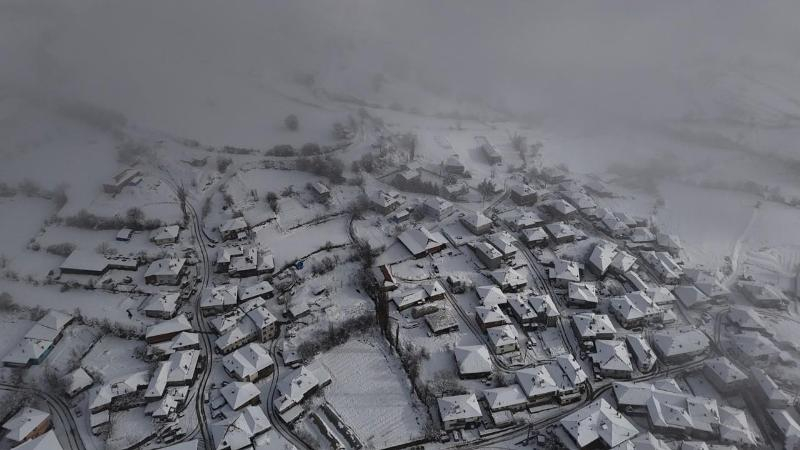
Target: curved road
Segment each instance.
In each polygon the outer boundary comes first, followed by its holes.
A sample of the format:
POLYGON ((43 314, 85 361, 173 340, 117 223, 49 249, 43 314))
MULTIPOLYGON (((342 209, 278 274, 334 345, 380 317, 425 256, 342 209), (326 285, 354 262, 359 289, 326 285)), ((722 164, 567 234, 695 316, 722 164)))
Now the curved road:
POLYGON ((54 428, 62 429, 66 436, 68 448, 76 450, 86 450, 77 425, 72 415, 69 405, 62 399, 57 396, 27 385, 15 385, 4 383, 0 383, 0 390, 11 391, 19 391, 31 394, 45 402, 48 406, 52 415, 56 420, 53 421, 54 428))

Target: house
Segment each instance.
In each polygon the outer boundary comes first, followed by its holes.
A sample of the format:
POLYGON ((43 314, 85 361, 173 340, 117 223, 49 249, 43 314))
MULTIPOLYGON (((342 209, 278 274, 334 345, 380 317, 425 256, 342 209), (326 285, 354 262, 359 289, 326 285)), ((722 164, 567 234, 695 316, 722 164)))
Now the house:
POLYGON ((460 378, 482 378, 488 376, 492 373, 493 367, 491 357, 487 348, 485 345, 472 345, 468 346, 458 346, 454 347, 453 352, 458 368, 460 378))
POLYGON ((533 228, 528 228, 524 229, 521 233, 521 239, 528 247, 543 246, 547 244, 549 236, 545 230, 541 227, 535 227, 533 228))
POLYGON ((510 188, 510 196, 512 201, 516 204, 522 206, 527 206, 535 204, 538 199, 538 195, 535 189, 530 186, 531 185, 520 183, 514 183, 510 188))
POLYGON ((595 245, 592 252, 589 257, 588 262, 589 270, 596 275, 601 276, 605 274, 611 266, 617 254, 617 245, 614 243, 605 241, 595 245))
POLYGON ((605 377, 620 378, 628 379, 632 377, 633 371, 633 365, 624 341, 618 340, 601 340, 595 340, 595 351, 591 355, 595 372, 605 377))
POLYGON ((553 268, 549 268, 549 277, 555 286, 563 288, 568 286, 572 282, 580 282, 580 269, 578 263, 557 258, 553 261, 553 268))
POLYGON ((747 375, 725 356, 709 359, 704 362, 703 369, 703 374, 720 393, 733 393, 742 390, 748 383, 749 379, 747 375))
POLYGON ((654 242, 656 240, 656 236, 654 234, 649 228, 645 227, 634 227, 631 232, 629 236, 630 241, 634 243, 641 244, 654 242))
POLYGON ((630 232, 630 228, 612 212, 607 209, 603 209, 598 214, 601 218, 601 223, 610 235, 615 238, 621 238, 625 236, 630 232))
POLYGON ((577 190, 571 190, 564 194, 565 198, 580 211, 593 210, 597 208, 597 204, 592 197, 581 191, 577 190))
POLYGON ((500 220, 507 226, 513 230, 519 231, 539 226, 545 222, 537 213, 529 211, 511 210, 498 215, 500 220))
POLYGON ((576 230, 571 226, 563 222, 556 222, 545 225, 544 227, 553 243, 560 244, 572 242, 576 239, 576 230))
POLYGON ((219 231, 223 240, 223 241, 234 240, 241 240, 246 238, 247 236, 248 225, 244 217, 240 216, 228 220, 219 227, 219 231))
POLYGON ((256 244, 255 246, 245 247, 240 255, 232 255, 229 263, 227 273, 232 277, 248 277, 271 273, 275 270, 274 256, 270 250, 256 244))
MULTIPOLYGON (((271 429, 272 425, 260 406, 247 406, 235 415, 215 423, 211 427, 213 436, 218 437, 216 450, 236 450, 254 448, 258 446, 256 440, 264 433, 271 429)), ((197 450, 197 441, 194 441, 193 447, 184 449, 173 449, 176 450, 197 450)))
POLYGON ((555 326, 558 322, 560 314, 554 302, 549 294, 539 295, 533 295, 529 292, 525 292, 512 295, 508 301, 512 314, 520 325, 524 328, 532 328, 538 324, 549 326, 555 326))
POLYGON ((241 306, 245 313, 246 318, 250 320, 255 325, 258 332, 258 338, 263 342, 275 338, 278 332, 278 320, 272 312, 267 309, 262 300, 258 303, 254 303, 260 299, 253 299, 241 306))
POLYGON ((742 281, 738 283, 739 289, 743 292, 746 298, 757 307, 774 308, 784 309, 788 304, 788 299, 785 294, 775 287, 770 285, 756 282, 746 282, 742 281))
POLYGON ((430 215, 434 220, 439 221, 453 212, 453 204, 439 197, 430 197, 423 204, 423 208, 426 214, 430 215))
POLYGON ((476 293, 479 298, 482 305, 487 306, 497 305, 504 307, 508 305, 508 298, 499 287, 492 285, 480 286, 476 288, 476 293))
POLYGON ((659 306, 645 293, 641 291, 635 291, 622 296, 614 297, 609 300, 609 309, 621 325, 626 328, 641 326, 647 323, 661 321, 664 315, 663 309, 659 306))
POLYGON ((200 311, 205 316, 212 314, 218 314, 229 310, 237 305, 237 300, 238 286, 228 283, 210 287, 205 290, 200 301, 200 311))
POLYGON ((315 182, 311 183, 310 187, 312 191, 319 201, 326 201, 330 199, 331 193, 329 189, 326 185, 321 182, 315 182))
POLYGON ((476 235, 481 235, 491 230, 492 226, 492 221, 480 211, 470 211, 458 220, 471 232, 476 235))
POLYGON ((274 362, 264 347, 255 343, 251 343, 242 347, 227 355, 223 359, 223 366, 226 372, 233 378, 240 381, 245 381, 254 382, 259 379, 269 375, 272 371, 274 366, 274 362))
POLYGON ((760 439, 756 435, 748 420, 747 415, 743 410, 736 408, 725 406, 719 406, 719 416, 720 420, 719 429, 720 439, 722 443, 732 444, 741 448, 755 448, 761 444, 760 439))
POLYGON ((145 273, 144 279, 147 284, 162 285, 177 285, 184 273, 186 268, 186 258, 164 258, 152 262, 145 273))
POLYGON ((574 282, 570 282, 568 286, 568 297, 567 301, 570 306, 582 308, 593 308, 597 306, 599 301, 596 292, 596 287, 595 283, 584 282, 580 283, 574 282))
POLYGON ((717 438, 720 421, 720 413, 717 401, 709 398, 700 397, 684 392, 674 379, 668 378, 650 382, 614 382, 612 388, 618 406, 630 414, 646 416, 650 430, 661 433, 682 436, 691 436, 706 440, 717 438))
POLYGON ((382 190, 379 190, 370 196, 370 203, 375 210, 385 215, 395 211, 402 203, 398 193, 388 193, 382 190))
POLYGON ((673 289, 673 293, 681 303, 685 307, 689 309, 704 309, 709 307, 710 298, 704 294, 694 285, 680 285, 682 286, 677 286, 673 289))
POLYGON ((650 251, 642 251, 641 256, 645 262, 661 281, 666 284, 677 284, 683 272, 683 270, 668 252, 659 251, 661 252, 650 251))
POLYGON ((545 364, 518 370, 516 374, 516 382, 522 389, 531 404, 540 404, 556 398, 560 404, 566 404, 578 400, 587 380, 586 374, 572 354, 556 356, 555 360, 545 364))
POLYGON ((64 274, 99 275, 103 275, 109 270, 113 269, 134 271, 138 269, 138 259, 118 256, 112 257, 107 257, 96 252, 76 249, 63 261, 59 268, 60 272, 64 274))
POLYGON ((431 233, 426 227, 422 227, 409 229, 400 234, 398 238, 401 242, 415 258, 418 258, 441 251, 446 247, 446 239, 439 233, 431 233))
POLYGON ((486 331, 491 328, 510 324, 511 322, 507 315, 496 304, 491 306, 477 306, 475 309, 475 313, 476 321, 482 330, 486 331))
POLYGON ((526 286, 527 280, 525 276, 515 269, 509 267, 491 271, 489 275, 492 280, 498 285, 503 292, 517 292, 526 286))
POLYGON ((469 289, 473 287, 474 285, 473 281, 465 274, 461 273, 452 273, 447 276, 446 281, 452 292, 457 293, 465 293, 469 289))
POLYGON ((756 363, 767 364, 774 364, 779 362, 788 361, 794 362, 770 339, 760 334, 751 332, 744 332, 739 334, 733 335, 730 351, 743 363, 749 365, 755 365, 756 363))
POLYGON ((686 329, 669 330, 665 330, 653 333, 652 340, 655 350, 661 360, 668 364, 673 364, 684 361, 687 361, 706 352, 709 346, 710 342, 708 338, 702 331, 692 328, 684 328, 686 329))
POLYGON ((216 272, 221 273, 226 273, 229 271, 231 260, 235 257, 244 255, 244 250, 243 246, 239 245, 240 246, 226 247, 222 247, 218 250, 217 255, 215 266, 216 272))
POLYGON ((751 385, 753 386, 756 397, 762 404, 765 408, 787 408, 793 405, 793 398, 789 395, 762 369, 755 367, 750 369, 751 377, 751 385))
POLYGON ((487 238, 490 244, 499 250, 505 260, 510 260, 515 257, 517 250, 516 246, 514 244, 515 240, 511 234, 506 231, 502 231, 489 235, 487 238))
POLYGON ((65 392, 69 397, 73 397, 90 387, 94 382, 93 378, 81 367, 78 368, 66 375, 62 380, 65 386, 65 392))
POLYGON ((150 236, 150 240, 157 245, 173 244, 177 242, 179 238, 180 231, 180 227, 177 225, 173 225, 169 226, 161 227, 152 231, 150 236))
POLYGON ((767 414, 774 429, 782 439, 785 449, 796 449, 800 444, 800 426, 788 409, 767 409, 767 414))
POLYGON ((695 281, 695 286, 702 292, 710 298, 713 303, 720 303, 725 300, 731 291, 721 284, 719 280, 710 275, 704 275, 695 281))
POLYGON ((146 331, 145 339, 148 344, 152 344, 169 340, 176 336, 182 332, 192 330, 192 326, 185 314, 182 314, 170 320, 163 321, 157 324, 149 326, 146 331))
POLYGON ((232 382, 221 388, 220 391, 227 404, 235 411, 250 405, 257 405, 260 401, 260 391, 253 383, 247 382, 240 382, 232 382))
POLYGON ((542 205, 552 216, 564 219, 572 218, 577 216, 577 209, 572 205, 564 200, 559 198, 560 199, 554 199, 547 202, 542 205))
POLYGON ((621 250, 617 252, 612 261, 610 268, 611 271, 618 274, 624 274, 630 271, 636 263, 637 260, 636 257, 625 251, 621 250))
POLYGON ((9 351, 3 359, 3 365, 9 367, 26 367, 39 364, 46 358, 55 345, 60 339, 66 326, 73 321, 73 316, 54 310, 50 310, 30 328, 23 338, 9 351))
POLYGON ((433 301, 443 299, 446 291, 438 280, 426 283, 422 283, 410 290, 402 291, 392 295, 391 299, 395 304, 399 310, 403 310, 413 306, 419 306, 429 301, 433 301))
POLYGON ((646 293, 653 301, 657 305, 661 307, 671 306, 676 300, 675 296, 667 287, 661 286, 654 286, 646 289, 646 293))
POLYGON ((394 180, 395 184, 401 188, 420 179, 420 174, 418 170, 409 168, 400 172, 396 174, 394 180))
POLYGON ((456 175, 463 175, 465 171, 465 166, 460 160, 459 154, 452 154, 443 161, 443 166, 446 173, 456 175))
POLYGON ((60 443, 54 430, 51 430, 38 437, 32 439, 14 448, 16 450, 64 450, 60 443))
POLYGON ((23 407, 18 411, 8 420, 2 425, 5 432, 5 438, 12 442, 15 447, 24 442, 35 438, 42 435, 50 429, 51 426, 50 413, 29 407, 23 407))
POLYGON ((655 366, 657 362, 657 356, 645 338, 640 334, 628 334, 626 337, 626 342, 631 354, 636 362, 640 372, 645 373, 650 372, 655 366))
POLYGON ((160 292, 157 294, 152 294, 142 309, 147 317, 151 317, 165 319, 169 319, 174 316, 177 309, 177 304, 180 296, 180 292, 160 292))
POLYGON ((137 185, 141 180, 141 173, 138 169, 128 168, 122 171, 113 177, 111 181, 103 184, 103 192, 111 194, 117 194, 121 192, 123 188, 129 185, 137 185))
POLYGON ((306 397, 318 389, 330 384, 331 380, 330 375, 325 368, 318 364, 314 363, 307 366, 302 366, 289 375, 278 382, 277 388, 280 394, 276 402, 276 406, 279 412, 284 413, 293 407, 300 404, 306 397))
POLYGON ((90 412, 95 414, 108 409, 112 407, 112 403, 118 405, 127 405, 126 409, 135 406, 136 402, 126 402, 125 399, 134 399, 140 396, 149 385, 150 375, 149 370, 145 370, 115 378, 96 389, 90 398, 89 407, 90 412))
POLYGON ((770 335, 771 332, 762 318, 752 307, 740 306, 732 306, 728 311, 725 318, 729 324, 735 327, 740 331, 754 331, 766 335, 770 335))
POLYGON ((493 144, 489 141, 487 137, 483 136, 476 136, 475 139, 478 144, 480 150, 490 165, 499 164, 502 162, 502 156, 493 144))
POLYGON ((512 385, 484 390, 483 395, 489 408, 493 412, 509 410, 514 411, 524 409, 527 405, 527 397, 520 387, 513 383, 512 385))
POLYGON ((475 394, 466 394, 440 398, 437 402, 440 416, 445 430, 450 430, 477 427, 481 422, 483 415, 479 404, 475 394))
POLYGON ((431 331, 435 335, 440 335, 452 332, 458 330, 458 322, 455 318, 450 310, 446 308, 427 315, 425 317, 425 321, 431 331))
POLYGON ((117 233, 116 238, 117 241, 127 242, 131 239, 133 234, 133 230, 129 228, 123 228, 117 233))
POLYGON ((562 444, 570 448, 575 446, 579 449, 600 448, 611 448, 617 446, 639 434, 637 427, 628 419, 611 406, 606 400, 602 398, 594 402, 560 420, 559 424, 566 433, 564 439, 570 439, 562 444))
POLYGON ((573 329, 576 335, 582 343, 598 340, 609 340, 614 339, 616 333, 616 329, 608 316, 604 314, 584 313, 578 313, 571 316, 573 329))
POLYGON ((261 281, 257 283, 246 287, 238 286, 238 295, 239 301, 247 301, 257 297, 260 297, 266 300, 274 296, 274 287, 267 281, 261 281))
POLYGON ((487 332, 488 340, 492 346, 494 353, 498 355, 515 351, 519 349, 519 337, 516 329, 511 325, 504 325, 488 329, 487 332))
POLYGON ((499 269, 503 260, 503 255, 499 250, 489 243, 485 241, 479 241, 472 244, 471 245, 477 257, 484 265, 488 269, 499 269))

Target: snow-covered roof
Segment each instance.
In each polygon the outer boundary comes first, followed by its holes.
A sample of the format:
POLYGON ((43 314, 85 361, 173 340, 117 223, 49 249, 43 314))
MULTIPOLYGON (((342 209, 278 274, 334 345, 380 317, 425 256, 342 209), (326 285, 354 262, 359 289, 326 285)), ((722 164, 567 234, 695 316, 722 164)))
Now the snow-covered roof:
POLYGON ((7 432, 5 437, 15 442, 19 442, 27 438, 36 428, 49 419, 50 414, 44 411, 29 407, 23 407, 7 421, 3 425, 3 429, 7 432))
POLYGON ((150 377, 149 371, 145 370, 116 378, 99 387, 94 393, 89 405, 89 409, 92 410, 99 408, 107 407, 114 398, 132 393, 143 387, 148 386, 150 377))
POLYGON ((241 379, 246 379, 272 366, 274 362, 269 354, 263 346, 255 343, 250 343, 228 355, 223 358, 223 367, 230 373, 234 373, 241 379))
POLYGON ((596 293, 596 287, 594 283, 588 283, 586 282, 582 283, 570 282, 568 286, 568 295, 570 300, 583 303, 598 304, 598 299, 596 293))
POLYGON ((151 240, 156 242, 161 241, 173 241, 177 239, 179 235, 180 229, 179 225, 172 225, 168 226, 161 227, 152 231, 150 236, 151 240))
POLYGON ((767 400, 769 404, 782 404, 788 406, 792 404, 792 398, 782 389, 777 384, 765 371, 756 367, 750 369, 752 379, 758 388, 767 400))
POLYGON ((618 251, 614 257, 611 264, 611 267, 618 271, 622 273, 628 272, 631 268, 636 262, 636 257, 625 251, 618 251))
POLYGON ((238 304, 237 303, 237 296, 240 289, 235 285, 229 283, 210 287, 204 292, 200 302, 200 306, 202 309, 211 308, 216 308, 220 307, 224 308, 238 304))
POLYGON ((480 229, 488 226, 492 224, 492 221, 485 215, 479 211, 468 211, 462 219, 476 229, 480 229))
POLYGON ((439 233, 433 233, 423 226, 418 228, 412 228, 405 231, 397 237, 409 251, 414 255, 419 255, 445 244, 445 238, 439 233))
POLYGON ((608 316, 604 314, 584 313, 578 313, 571 316, 578 335, 584 339, 591 339, 598 335, 611 334, 616 333, 616 329, 608 316))
POLYGON ((641 433, 633 438, 611 449, 612 450, 673 450, 670 446, 663 441, 659 439, 649 432, 641 433))
POLYGON ((727 406, 719 406, 719 416, 720 420, 719 431, 721 440, 727 443, 746 446, 756 446, 757 442, 756 436, 747 418, 746 412, 740 409, 727 406))
POLYGON ((491 410, 501 410, 527 404, 527 398, 525 394, 519 386, 515 384, 507 386, 484 390, 483 394, 491 410))
POLYGON ((595 246, 589 258, 589 263, 599 270, 602 275, 611 265, 614 260, 614 258, 617 254, 617 244, 610 242, 602 242, 595 245, 595 246))
POLYGON ((72 395, 85 389, 93 384, 94 380, 81 366, 65 376, 64 380, 66 384, 66 392, 68 395, 72 395))
POLYGON ((663 286, 655 286, 647 289, 646 292, 648 296, 652 299, 655 304, 660 305, 669 305, 675 302, 676 299, 673 293, 667 288, 663 286))
POLYGON ((513 236, 505 230, 492 234, 487 237, 488 241, 506 257, 516 254, 517 249, 514 244, 515 240, 513 236))
POLYGON ((662 313, 662 310, 648 295, 641 291, 635 291, 622 296, 614 297, 609 300, 609 306, 619 319, 626 321, 632 321, 647 318, 662 313))
POLYGON ((156 276, 175 276, 179 275, 186 261, 186 258, 164 258, 152 262, 145 273, 145 277, 156 276))
POLYGON ((242 217, 236 217, 228 220, 219 227, 220 233, 230 233, 242 231, 247 229, 248 227, 246 220, 242 217))
POLYGON ((445 422, 463 420, 478 419, 483 416, 477 398, 475 394, 466 394, 440 398, 437 401, 441 419, 445 422))
POLYGON ((575 229, 570 225, 566 223, 562 222, 556 222, 545 225, 547 232, 555 239, 563 239, 575 236, 577 233, 575 229))
POLYGON ((560 423, 574 441, 581 449, 599 441, 606 447, 613 447, 622 443, 637 435, 639 431, 633 423, 615 409, 604 399, 600 399, 573 413, 562 419, 560 423))
POLYGON ((490 306, 494 304, 500 305, 505 304, 509 301, 506 295, 497 285, 490 285, 488 286, 480 286, 475 289, 484 306, 490 306))
POLYGON ((550 271, 550 278, 559 280, 579 282, 580 278, 579 266, 577 262, 570 261, 557 258, 553 262, 554 266, 550 271))
POLYGON ((709 347, 709 339, 703 332, 697 329, 689 328, 690 329, 672 330, 668 330, 657 332, 652 335, 652 340, 654 345, 661 355, 667 358, 680 356, 686 354, 700 353, 709 347))
POLYGON ((652 242, 656 240, 656 237, 650 229, 646 227, 634 227, 630 235, 630 240, 635 243, 639 243, 652 242))
POLYGON ((264 280, 257 283, 253 285, 245 287, 239 286, 239 301, 246 301, 258 296, 270 296, 274 292, 274 288, 268 281, 264 280))
POLYGON ((500 287, 508 285, 513 288, 523 286, 527 283, 527 278, 514 268, 508 267, 495 270, 489 273, 491 277, 500 287))
POLYGON ((489 351, 485 345, 472 345, 468 346, 458 346, 454 347, 453 352, 459 368, 459 374, 464 375, 481 374, 491 372, 493 366, 489 351))
POLYGON ((241 412, 232 417, 223 420, 212 425, 212 433, 217 444, 216 449, 219 450, 227 449, 234 450, 249 448, 253 445, 253 438, 266 431, 271 430, 271 425, 267 417, 261 407, 252 405, 243 408, 241 412))
POLYGON ((712 373, 723 383, 728 384, 743 381, 748 379, 747 375, 725 356, 718 357, 709 359, 704 362, 704 369, 712 373))
POLYGON ((511 325, 501 325, 503 326, 494 327, 487 330, 487 335, 489 340, 493 345, 496 348, 517 343, 519 338, 516 328, 511 325))
POLYGON ((767 328, 765 322, 754 308, 743 306, 735 305, 731 307, 726 316, 727 320, 735 324, 742 329, 757 330, 766 330, 767 328))
POLYGON ((185 314, 181 314, 174 318, 149 326, 146 331, 146 339, 150 340, 151 338, 167 334, 179 333, 183 331, 187 331, 192 330, 192 326, 185 314))
POLYGON ((477 306, 475 309, 475 313, 478 318, 480 323, 487 324, 499 323, 504 324, 510 324, 511 322, 507 315, 502 311, 498 305, 491 306, 477 306))
POLYGON ((696 396, 683 392, 673 379, 667 379, 656 382, 615 382, 612 387, 619 406, 628 406, 646 409, 651 423, 662 429, 672 429, 684 431, 699 431, 713 434, 715 428, 719 423, 719 414, 716 400, 696 396))
POLYGON ((657 358, 649 344, 641 334, 628 334, 626 337, 626 341, 637 361, 644 366, 651 366, 656 362, 657 358))
POLYGON ((593 363, 601 370, 633 372, 633 366, 628 351, 624 342, 617 340, 597 340, 595 343, 595 351, 592 355, 593 363))
POLYGON ((221 393, 227 403, 232 409, 237 410, 259 396, 261 391, 253 384, 249 382, 232 382, 221 388, 221 393))
POLYGON ((25 442, 14 448, 14 450, 63 450, 54 430, 50 430, 44 434, 35 438, 25 442))
POLYGON ((159 293, 151 295, 148 300, 143 309, 145 312, 149 312, 173 314, 176 310, 178 300, 181 294, 177 292, 159 292, 159 293))
POLYGON ((681 249, 682 245, 680 239, 676 235, 659 232, 656 237, 656 241, 658 245, 672 250, 677 250, 681 249))
POLYGON ((710 298, 700 291, 696 286, 690 285, 680 285, 682 286, 677 286, 673 289, 673 293, 686 308, 693 308, 707 304, 710 300, 710 298))

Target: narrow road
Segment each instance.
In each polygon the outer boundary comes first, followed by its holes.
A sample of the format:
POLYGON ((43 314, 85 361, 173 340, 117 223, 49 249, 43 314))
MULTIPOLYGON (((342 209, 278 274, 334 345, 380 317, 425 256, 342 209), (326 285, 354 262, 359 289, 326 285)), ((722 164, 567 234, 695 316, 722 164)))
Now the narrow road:
POLYGON ((78 427, 72 415, 69 405, 62 399, 57 396, 31 386, 23 385, 19 386, 5 383, 0 383, 0 390, 23 392, 35 396, 47 404, 53 418, 54 416, 53 425, 57 432, 62 431, 67 438, 67 447, 74 450, 86 450, 78 427))
POLYGON ((295 434, 288 424, 285 423, 279 414, 275 402, 275 397, 277 390, 277 385, 280 378, 280 368, 282 365, 279 361, 279 356, 277 350, 279 339, 277 335, 270 346, 270 354, 274 362, 274 370, 271 377, 267 394, 267 414, 271 424, 274 426, 276 431, 289 443, 298 449, 306 449, 311 450, 311 448, 295 434))

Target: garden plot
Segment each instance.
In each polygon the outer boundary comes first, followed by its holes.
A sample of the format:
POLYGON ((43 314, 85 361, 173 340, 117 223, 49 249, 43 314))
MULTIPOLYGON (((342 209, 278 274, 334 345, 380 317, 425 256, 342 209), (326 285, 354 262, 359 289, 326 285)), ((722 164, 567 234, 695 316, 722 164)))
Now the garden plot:
POLYGON ((289 262, 305 256, 321 248, 330 242, 333 246, 349 243, 348 222, 347 217, 339 217, 321 224, 312 226, 306 226, 290 231, 281 233, 270 227, 262 227, 256 233, 256 242, 272 250, 275 260, 275 264, 278 268, 289 262))
POLYGON ((423 435, 424 413, 416 410, 407 378, 398 362, 386 355, 380 346, 359 340, 352 340, 316 358, 330 371, 333 382, 325 391, 325 398, 367 446, 379 448, 395 446, 418 439, 423 435))

